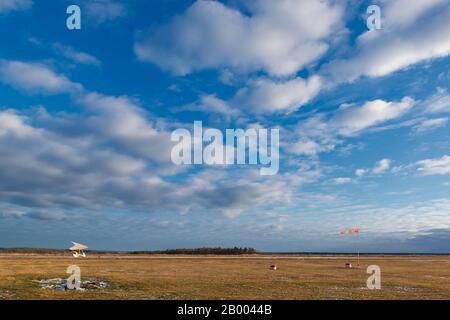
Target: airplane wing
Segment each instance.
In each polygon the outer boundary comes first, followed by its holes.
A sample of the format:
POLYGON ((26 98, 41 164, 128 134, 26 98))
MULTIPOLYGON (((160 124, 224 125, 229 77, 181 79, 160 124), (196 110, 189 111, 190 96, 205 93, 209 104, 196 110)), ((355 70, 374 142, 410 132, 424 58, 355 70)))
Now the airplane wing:
POLYGON ((73 251, 78 250, 83 250, 88 249, 88 246, 83 245, 75 242, 72 242, 73 246, 69 249, 73 251))

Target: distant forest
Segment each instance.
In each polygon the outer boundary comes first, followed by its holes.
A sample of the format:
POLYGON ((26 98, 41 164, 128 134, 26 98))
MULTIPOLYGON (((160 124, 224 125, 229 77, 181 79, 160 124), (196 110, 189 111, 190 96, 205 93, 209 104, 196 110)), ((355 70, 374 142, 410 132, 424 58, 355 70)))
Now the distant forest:
MULTIPOLYGON (((217 247, 213 248, 195 248, 171 249, 156 251, 105 251, 87 250, 87 252, 91 252, 97 254, 168 254, 203 255, 236 255, 251 254, 255 254, 258 252, 253 248, 242 247, 226 248, 217 247)), ((70 251, 67 249, 55 249, 33 248, 0 248, 0 253, 12 253, 35 254, 58 254, 65 253, 70 251)))
MULTIPOLYGON (((214 255, 235 255, 250 254, 254 254, 258 252, 253 248, 246 248, 248 247, 240 248, 242 247, 226 248, 217 247, 215 248, 205 248, 185 249, 187 248, 181 249, 170 249, 162 251, 152 251, 152 253, 163 254, 178 254, 199 255, 203 255, 207 254, 214 255)), ((137 251, 135 252, 129 252, 131 253, 136 254, 145 253, 149 253, 142 250, 142 252, 137 251)))

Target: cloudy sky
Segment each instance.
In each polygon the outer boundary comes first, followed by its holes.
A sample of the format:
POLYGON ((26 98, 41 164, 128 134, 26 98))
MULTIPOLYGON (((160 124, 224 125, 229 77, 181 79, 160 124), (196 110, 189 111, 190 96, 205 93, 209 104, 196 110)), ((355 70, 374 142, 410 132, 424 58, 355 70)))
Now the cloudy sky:
POLYGON ((297 0, 185 0, 131 1, 105 0, 0 0, 0 247, 27 246, 65 248, 73 241, 89 244, 92 249, 136 250, 210 246, 249 246, 266 251, 345 251, 422 252, 450 252, 450 5, 448 0, 377 0, 369 1, 297 0), (172 130, 192 127, 194 120, 202 120, 204 126, 224 130, 228 128, 280 128, 280 172, 275 176, 260 176, 258 166, 176 166, 170 161, 172 130), (82 30, 66 29, 66 6, 75 3, 81 7, 82 30), (372 3, 381 6, 382 30, 368 31, 366 8, 372 3), (338 233, 354 227, 362 229, 359 238, 338 233))

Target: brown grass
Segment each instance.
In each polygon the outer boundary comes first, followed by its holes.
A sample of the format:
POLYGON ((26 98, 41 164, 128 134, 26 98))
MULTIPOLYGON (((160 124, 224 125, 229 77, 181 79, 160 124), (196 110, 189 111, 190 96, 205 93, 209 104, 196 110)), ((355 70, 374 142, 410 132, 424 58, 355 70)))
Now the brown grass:
POLYGON ((10 254, 0 256, 0 299, 450 299, 450 256, 413 256, 365 257, 361 258, 361 269, 344 269, 345 262, 349 261, 356 262, 354 257, 253 256, 243 257, 204 256, 198 257, 174 256, 96 256, 90 255, 85 259, 76 259, 68 256, 52 255, 17 255, 10 254), (64 278, 68 276, 65 272, 68 266, 74 264, 80 266, 82 273, 82 279, 91 278, 107 281, 113 286, 107 290, 86 292, 56 291, 41 288, 31 280, 59 277, 64 278), (382 273, 382 290, 367 290, 366 285, 366 267, 372 264, 379 265, 382 273), (278 271, 268 270, 271 264, 277 264, 278 271))

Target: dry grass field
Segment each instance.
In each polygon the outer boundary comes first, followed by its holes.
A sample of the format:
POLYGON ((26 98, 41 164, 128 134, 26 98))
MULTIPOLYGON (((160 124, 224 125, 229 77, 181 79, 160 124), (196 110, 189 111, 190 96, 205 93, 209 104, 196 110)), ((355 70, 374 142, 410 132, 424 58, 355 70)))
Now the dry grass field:
POLYGON ((389 256, 361 257, 361 268, 349 269, 344 268, 345 262, 349 261, 356 262, 354 257, 312 256, 185 256, 160 256, 150 255, 134 256, 90 255, 84 259, 75 259, 70 256, 54 255, 23 255, 5 254, 0 256, 0 299, 290 299, 450 299, 450 256, 389 256), (80 266, 82 279, 93 279, 107 282, 110 286, 105 290, 63 291, 42 288, 34 280, 41 280, 53 278, 67 278, 66 270, 68 266, 73 264, 80 266), (373 264, 380 266, 382 274, 382 290, 369 290, 366 286, 366 267, 373 264), (270 264, 276 264, 278 268, 275 272, 269 269, 270 264))

